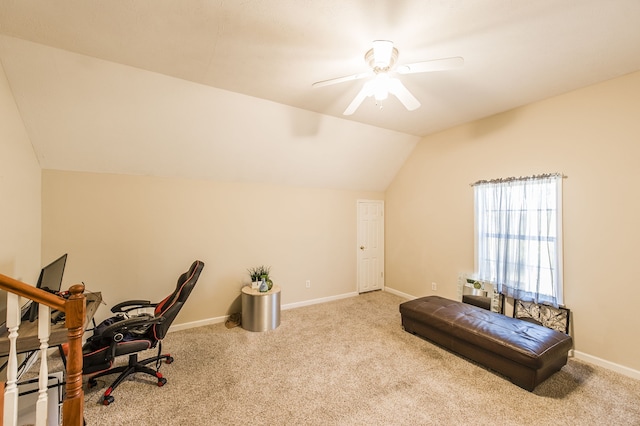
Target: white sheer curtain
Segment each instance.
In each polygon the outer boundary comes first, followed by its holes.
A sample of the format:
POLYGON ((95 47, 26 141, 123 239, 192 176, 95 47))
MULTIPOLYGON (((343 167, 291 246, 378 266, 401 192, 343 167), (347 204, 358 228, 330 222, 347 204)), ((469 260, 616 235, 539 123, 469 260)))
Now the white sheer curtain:
POLYGON ((557 306, 563 303, 562 280, 562 210, 562 175, 553 174, 521 178, 514 178, 474 183, 476 244, 476 271, 480 280, 493 283, 502 294, 518 299, 557 306))

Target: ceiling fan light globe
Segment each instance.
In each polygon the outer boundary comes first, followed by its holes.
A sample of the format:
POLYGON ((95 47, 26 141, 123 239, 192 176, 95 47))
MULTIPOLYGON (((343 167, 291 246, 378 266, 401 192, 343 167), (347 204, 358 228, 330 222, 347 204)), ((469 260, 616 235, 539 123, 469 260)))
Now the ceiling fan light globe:
POLYGON ((385 100, 388 96, 389 91, 391 82, 391 79, 387 73, 378 73, 373 81, 373 92, 376 100, 380 101, 385 100))
POLYGON ((386 91, 376 91, 374 95, 375 99, 378 101, 382 101, 388 98, 388 92, 386 91))

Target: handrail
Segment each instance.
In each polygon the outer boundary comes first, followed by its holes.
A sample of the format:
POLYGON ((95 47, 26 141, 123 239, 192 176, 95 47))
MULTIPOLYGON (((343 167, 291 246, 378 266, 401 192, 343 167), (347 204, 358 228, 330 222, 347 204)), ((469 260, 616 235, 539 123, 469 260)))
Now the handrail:
POLYGON ((66 369, 66 393, 63 405, 63 425, 79 426, 83 425, 84 395, 82 388, 82 339, 86 309, 86 297, 84 293, 84 285, 73 285, 69 290, 70 294, 69 298, 65 299, 4 275, 0 273, 0 289, 10 292, 48 306, 59 311, 65 312, 65 325, 67 329, 67 339, 69 347, 66 369))
POLYGON ((37 303, 41 303, 47 305, 56 310, 64 311, 65 299, 40 289, 7 276, 0 274, 0 288, 7 291, 29 299, 34 301, 37 303))

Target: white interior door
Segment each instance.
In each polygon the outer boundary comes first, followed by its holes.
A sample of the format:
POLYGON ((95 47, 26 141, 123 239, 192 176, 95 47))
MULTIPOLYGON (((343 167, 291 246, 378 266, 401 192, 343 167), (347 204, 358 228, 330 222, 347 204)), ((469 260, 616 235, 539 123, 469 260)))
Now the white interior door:
POLYGON ((360 293, 382 289, 384 286, 384 202, 379 200, 358 200, 358 221, 357 232, 358 236, 357 257, 357 272, 358 290, 360 293))

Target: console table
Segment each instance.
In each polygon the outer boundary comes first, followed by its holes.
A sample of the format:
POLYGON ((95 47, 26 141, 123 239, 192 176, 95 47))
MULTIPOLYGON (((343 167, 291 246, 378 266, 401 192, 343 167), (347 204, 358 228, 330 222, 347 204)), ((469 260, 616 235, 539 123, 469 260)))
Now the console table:
POLYGON ((272 289, 266 292, 261 292, 248 286, 242 287, 242 327, 249 331, 265 331, 277 328, 280 324, 280 286, 273 285, 272 289))

